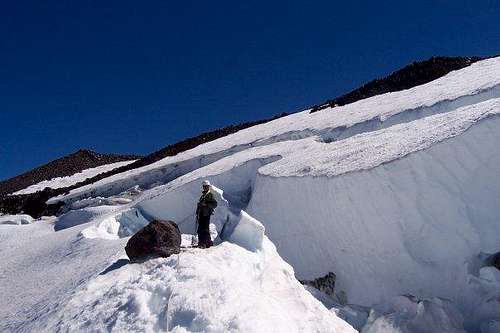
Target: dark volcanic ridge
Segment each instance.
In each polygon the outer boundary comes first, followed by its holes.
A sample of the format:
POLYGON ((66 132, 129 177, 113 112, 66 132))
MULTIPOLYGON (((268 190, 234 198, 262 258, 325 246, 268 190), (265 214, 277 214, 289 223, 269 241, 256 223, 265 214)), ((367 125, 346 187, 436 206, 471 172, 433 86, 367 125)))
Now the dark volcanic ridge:
MULTIPOLYGON (((53 215, 57 213, 62 204, 46 206, 45 202, 52 197, 67 193, 72 190, 95 182, 113 175, 148 165, 169 156, 173 156, 202 144, 228 135, 249 127, 257 125, 288 115, 286 112, 274 117, 262 120, 233 125, 203 133, 197 136, 189 138, 168 146, 139 159, 132 163, 98 175, 68 187, 53 189, 47 188, 41 191, 35 193, 19 195, 7 195, 28 186, 18 186, 19 188, 8 192, 0 193, 0 213, 7 214, 17 214, 22 212, 37 218, 43 215, 53 215)), ((5 181, 9 182, 23 175, 5 181)))
POLYGON ((354 90, 348 93, 312 107, 311 112, 312 113, 331 107, 346 105, 363 99, 390 92, 394 92, 404 90, 433 81, 447 74, 452 71, 461 69, 470 65, 484 58, 478 57, 432 57, 424 61, 414 62, 402 68, 383 78, 373 80, 354 90))
POLYGON ((0 196, 18 191, 45 180, 49 180, 58 177, 66 177, 82 171, 86 169, 93 168, 107 164, 129 160, 133 160, 141 158, 141 156, 133 155, 126 155, 104 154, 85 149, 81 149, 76 152, 55 160, 17 176, 0 182, 0 196))

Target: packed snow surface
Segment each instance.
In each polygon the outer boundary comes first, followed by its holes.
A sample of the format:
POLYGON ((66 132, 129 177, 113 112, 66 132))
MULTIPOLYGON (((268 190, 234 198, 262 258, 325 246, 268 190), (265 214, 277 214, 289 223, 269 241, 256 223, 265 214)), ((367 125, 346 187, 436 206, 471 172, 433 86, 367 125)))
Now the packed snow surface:
MULTIPOLYGON (((140 212, 140 206, 106 206, 88 207, 72 211, 49 221, 38 221, 30 225, 31 229, 20 232, 21 226, 7 226, 0 228, 1 252, 8 259, 0 263, 2 281, 0 288, 3 300, 0 310, 0 331, 33 332, 127 332, 267 332, 271 329, 275 332, 357 332, 348 324, 339 318, 308 292, 296 279, 292 267, 282 260, 271 241, 264 235, 265 229, 261 223, 243 211, 233 207, 223 196, 223 191, 214 187, 213 191, 222 208, 212 219, 219 233, 227 225, 226 233, 229 241, 217 240, 218 245, 207 250, 192 248, 183 249, 181 253, 164 259, 154 259, 139 263, 130 263, 124 254, 125 240, 148 222, 140 212)), ((171 196, 177 195, 188 200, 194 207, 198 193, 184 194, 186 188, 178 188, 171 196)), ((186 213, 182 207, 171 208, 172 214, 181 215, 186 213)), ((156 211, 152 208, 149 213, 164 214, 166 210, 156 211)), ((192 237, 183 234, 184 243, 192 237)), ((189 228, 185 220, 182 229, 189 228)))
POLYGON ((99 276, 76 294, 61 312, 61 317, 54 322, 54 329, 86 331, 115 331, 154 332, 158 331, 179 332, 267 332, 271 330, 275 332, 356 332, 351 327, 332 314, 306 291, 294 277, 291 267, 282 261, 274 247, 268 240, 264 240, 262 250, 256 254, 228 241, 208 250, 193 249, 166 259, 157 259, 138 264, 128 264, 99 276))
POLYGON ((58 177, 43 181, 32 185, 24 189, 15 192, 12 194, 16 195, 33 193, 45 189, 46 187, 54 189, 71 186, 87 179, 87 178, 91 178, 99 174, 107 172, 134 162, 136 160, 130 160, 128 161, 123 161, 104 165, 93 168, 86 169, 74 174, 70 176, 62 177, 58 177))

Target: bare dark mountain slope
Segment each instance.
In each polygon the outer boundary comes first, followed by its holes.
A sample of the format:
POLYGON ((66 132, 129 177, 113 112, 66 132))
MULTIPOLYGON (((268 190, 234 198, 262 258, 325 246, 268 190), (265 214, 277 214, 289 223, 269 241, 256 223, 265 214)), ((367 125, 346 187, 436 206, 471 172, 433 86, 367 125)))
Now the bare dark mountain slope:
POLYGON ((82 149, 78 151, 50 162, 20 175, 0 182, 0 196, 20 190, 45 180, 49 180, 53 178, 60 177, 70 176, 83 170, 97 167, 103 165, 122 161, 138 159, 141 156, 130 155, 101 154, 90 150, 82 149))
POLYGON ((414 62, 402 68, 383 78, 373 80, 358 88, 348 93, 318 105, 313 106, 311 113, 330 107, 341 106, 355 102, 359 100, 386 93, 404 90, 433 81, 447 74, 452 71, 466 67, 477 61, 483 59, 479 57, 431 57, 430 59, 418 62, 414 62))
MULTIPOLYGON (((155 162, 169 156, 173 156, 179 153, 193 148, 201 144, 217 139, 246 128, 267 122, 288 114, 285 113, 268 119, 228 126, 223 128, 203 133, 195 137, 189 138, 168 146, 139 159, 132 163, 100 174, 71 186, 57 189, 47 189, 30 194, 20 195, 7 195, 19 189, 27 187, 16 184, 15 179, 24 175, 22 175, 6 181, 12 183, 4 193, 0 192, 0 213, 13 214, 23 212, 34 217, 38 217, 45 214, 56 214, 59 207, 49 207, 44 203, 50 198, 65 193, 73 189, 86 185, 91 184, 97 181, 119 173, 141 167, 155 162)), ((38 168, 26 173, 31 174, 38 168)), ((27 179, 24 184, 28 184, 27 179)))

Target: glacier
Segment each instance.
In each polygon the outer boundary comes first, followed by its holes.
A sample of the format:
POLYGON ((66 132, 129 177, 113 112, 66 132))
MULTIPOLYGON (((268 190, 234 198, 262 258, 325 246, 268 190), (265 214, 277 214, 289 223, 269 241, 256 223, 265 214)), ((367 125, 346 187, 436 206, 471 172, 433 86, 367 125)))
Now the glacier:
MULTIPOLYGON (((484 257, 500 251, 500 212, 497 207, 500 197, 500 61, 499 57, 481 61, 429 83, 403 91, 383 94, 340 107, 310 114, 307 110, 243 130, 149 165, 117 174, 51 199, 49 203, 61 201, 74 208, 54 220, 16 226, 0 225, 0 239, 13 240, 5 244, 17 244, 12 252, 17 254, 25 243, 18 229, 30 227, 61 246, 44 245, 44 254, 66 264, 65 255, 78 257, 83 264, 76 275, 60 282, 66 292, 57 292, 59 298, 44 302, 30 289, 36 300, 20 304, 41 304, 31 315, 45 318, 46 328, 18 322, 9 315, 8 328, 69 331, 72 320, 78 329, 206 331, 263 331, 275 322, 277 331, 349 331, 354 330, 335 314, 360 307, 370 309, 370 313, 355 315, 357 329, 364 332, 400 332, 441 331, 494 332, 500 321, 500 277, 496 269, 486 265, 484 257), (181 253, 180 258, 157 259, 145 265, 129 264, 121 266, 124 243, 129 236, 153 219, 169 219, 177 222, 185 238, 194 233, 194 208, 202 179, 210 179, 220 204, 212 220, 212 228, 217 246, 203 253, 193 252, 181 253), (336 274, 336 291, 345 295, 349 304, 336 305, 340 310, 328 310, 294 279, 311 280, 330 272, 336 274), (227 300, 241 302, 241 308, 262 307, 261 322, 250 326, 252 315, 232 309, 227 300), (196 288, 196 281, 213 286, 213 296, 191 294, 179 290, 196 288), (220 300, 218 304, 195 302, 194 298, 220 300), (241 293, 231 279, 231 275, 245 286, 241 293), (93 255, 94 249, 102 251, 91 260, 80 255, 93 255), (269 304, 268 295, 284 301, 269 304), (215 265, 206 266, 200 254, 215 265), (267 283, 284 287, 273 290, 267 283), (134 196, 123 195, 135 188, 134 196), (212 275, 205 271, 216 266, 212 275), (249 279, 259 273, 260 280, 249 279)), ((17 265, 28 272, 34 253, 14 257, 8 264, 7 278, 32 283, 13 271, 17 265)), ((12 291, 5 291, 9 300, 14 297, 12 291)))

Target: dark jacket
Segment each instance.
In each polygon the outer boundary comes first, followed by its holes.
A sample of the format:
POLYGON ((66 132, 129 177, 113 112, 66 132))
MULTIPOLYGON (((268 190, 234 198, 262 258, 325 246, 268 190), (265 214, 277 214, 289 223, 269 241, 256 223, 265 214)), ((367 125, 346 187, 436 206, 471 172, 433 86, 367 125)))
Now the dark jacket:
POLYGON ((197 208, 196 212, 197 216, 201 216, 204 217, 212 215, 214 210, 217 206, 217 202, 214 197, 211 191, 207 191, 209 192, 203 192, 198 202, 197 208))

